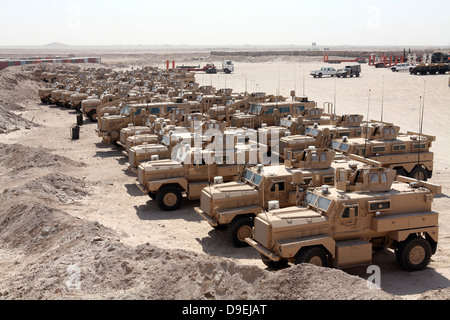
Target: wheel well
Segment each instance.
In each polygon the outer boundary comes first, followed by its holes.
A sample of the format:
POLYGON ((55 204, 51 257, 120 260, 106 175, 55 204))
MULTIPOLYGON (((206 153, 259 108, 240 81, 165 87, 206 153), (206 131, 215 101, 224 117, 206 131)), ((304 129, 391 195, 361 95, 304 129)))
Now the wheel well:
POLYGON ((167 187, 174 187, 178 188, 181 192, 185 191, 183 187, 180 184, 176 183, 169 183, 167 184, 163 184, 159 187, 158 191, 159 191, 167 187))
POLYGON ((257 216, 253 213, 248 213, 244 214, 239 214, 235 216, 232 220, 233 221, 237 220, 238 219, 248 218, 253 219, 257 216))
POLYGON ((429 232, 411 232, 406 239, 402 241, 394 241, 395 245, 395 247, 398 247, 399 243, 407 240, 413 237, 420 237, 426 240, 430 245, 432 249, 432 254, 435 254, 437 249, 437 242, 427 233, 429 232))
POLYGON ((329 260, 332 255, 329 251, 330 250, 327 250, 325 246, 321 244, 317 245, 304 246, 299 249, 296 254, 297 255, 302 249, 311 248, 317 247, 322 249, 327 255, 327 256, 329 260))

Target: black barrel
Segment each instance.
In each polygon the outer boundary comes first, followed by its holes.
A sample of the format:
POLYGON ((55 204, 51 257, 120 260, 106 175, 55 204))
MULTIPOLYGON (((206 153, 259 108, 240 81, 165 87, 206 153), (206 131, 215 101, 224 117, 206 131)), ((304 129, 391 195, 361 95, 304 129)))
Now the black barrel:
POLYGON ((78 114, 77 117, 77 125, 81 126, 82 124, 83 126, 83 116, 82 114, 78 114))
POLYGON ((77 125, 72 127, 72 140, 78 140, 80 135, 80 127, 77 125))

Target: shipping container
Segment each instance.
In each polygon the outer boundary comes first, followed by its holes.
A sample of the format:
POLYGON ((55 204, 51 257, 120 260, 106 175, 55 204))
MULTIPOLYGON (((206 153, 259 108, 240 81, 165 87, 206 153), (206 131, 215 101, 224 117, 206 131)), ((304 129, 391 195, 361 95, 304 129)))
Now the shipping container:
POLYGON ((8 67, 8 62, 6 61, 0 61, 0 70, 2 70, 8 67))

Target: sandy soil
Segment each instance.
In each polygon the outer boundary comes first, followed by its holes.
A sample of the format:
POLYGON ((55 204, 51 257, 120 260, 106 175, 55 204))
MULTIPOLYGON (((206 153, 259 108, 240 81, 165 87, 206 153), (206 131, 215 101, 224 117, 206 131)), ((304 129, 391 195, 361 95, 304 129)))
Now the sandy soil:
MULTIPOLYGON (((76 122, 76 113, 68 109, 40 104, 37 94, 38 83, 31 78, 20 78, 15 85, 1 91, 0 100, 19 105, 17 109, 4 107, 14 114, 2 113, 3 118, 19 117, 14 122, 17 130, 0 135, 0 277, 0 299, 107 299, 111 298, 138 299, 336 299, 449 299, 450 278, 449 261, 450 238, 449 219, 450 170, 448 166, 450 131, 448 126, 450 93, 448 75, 416 76, 362 65, 362 77, 339 79, 331 78, 313 79, 308 72, 325 65, 319 61, 297 58, 266 57, 259 59, 246 57, 235 61, 235 74, 195 75, 199 84, 211 84, 217 88, 230 87, 237 91, 262 91, 289 96, 291 90, 306 95, 320 106, 325 102, 336 102, 336 113, 358 112, 371 119, 380 119, 382 104, 384 109, 383 119, 401 126, 402 131, 418 131, 420 95, 425 103, 424 132, 438 137, 432 148, 435 153, 435 170, 431 181, 443 185, 443 193, 435 198, 434 209, 440 213, 440 230, 438 250, 427 269, 421 272, 407 273, 397 266, 393 252, 375 252, 373 262, 381 268, 381 291, 367 289, 365 280, 369 277, 365 267, 353 268, 345 271, 302 266, 275 272, 266 269, 253 248, 236 249, 227 244, 225 232, 214 230, 192 210, 198 202, 184 201, 181 210, 169 213, 160 211, 155 203, 134 185, 136 176, 125 170, 127 159, 118 148, 103 143, 94 131, 97 125, 86 120, 80 131, 80 140, 71 140, 70 129, 76 122), (65 282, 81 274, 81 289, 69 290, 65 282), (295 288, 291 283, 304 284, 295 288)), ((108 65, 121 68, 149 64, 160 66, 171 54, 163 54, 149 58, 116 56, 102 59, 108 65)), ((17 67, 0 72, 0 80, 4 81, 21 73, 17 67)), ((191 58, 202 54, 197 52, 184 57, 184 63, 205 63, 191 58)))

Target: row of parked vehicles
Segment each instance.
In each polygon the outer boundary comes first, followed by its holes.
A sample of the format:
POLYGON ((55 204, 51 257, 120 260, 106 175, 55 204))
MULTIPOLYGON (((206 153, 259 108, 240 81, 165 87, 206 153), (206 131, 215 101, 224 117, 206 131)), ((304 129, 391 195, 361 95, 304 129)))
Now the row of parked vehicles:
MULTIPOLYGON (((441 187, 429 182, 433 172, 433 154, 430 150, 435 137, 421 133, 409 132, 403 133, 393 123, 365 120, 358 114, 333 114, 330 102, 321 106, 305 97, 297 97, 293 91, 290 99, 261 92, 249 93, 235 93, 229 88, 219 89, 198 85, 186 71, 145 68, 106 77, 104 72, 92 70, 84 75, 102 74, 105 82, 118 81, 99 94, 115 96, 97 105, 95 119, 82 107, 78 110, 97 123, 96 134, 105 142, 123 148, 123 154, 128 157, 128 169, 135 173, 137 187, 159 205, 160 209, 168 212, 177 210, 183 201, 197 200, 200 204, 192 209, 215 229, 226 229, 230 243, 236 247, 251 246, 260 252, 262 260, 270 268, 279 268, 291 263, 307 263, 341 268, 370 263, 374 249, 394 249, 400 266, 409 271, 425 269, 436 250, 438 241, 438 213, 432 210, 433 197, 441 192, 441 187), (120 97, 120 88, 127 88, 127 95, 120 97)), ((74 73, 67 73, 65 77, 74 77, 74 73)))

